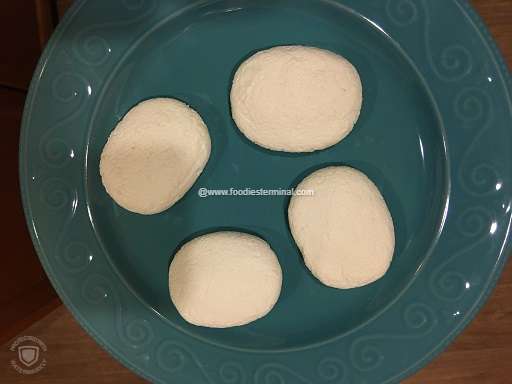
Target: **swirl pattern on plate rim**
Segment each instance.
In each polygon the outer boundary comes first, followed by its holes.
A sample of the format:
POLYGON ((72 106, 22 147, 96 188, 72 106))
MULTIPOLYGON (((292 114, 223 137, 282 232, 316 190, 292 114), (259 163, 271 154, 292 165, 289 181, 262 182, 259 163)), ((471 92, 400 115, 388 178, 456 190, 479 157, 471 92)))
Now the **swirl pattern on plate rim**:
MULTIPOLYGON (((205 383, 214 383, 212 376, 204 370, 199 358, 194 355, 187 346, 167 340, 152 349, 156 336, 148 321, 131 317, 127 308, 123 308, 122 297, 118 295, 118 288, 110 283, 106 277, 100 274, 91 274, 83 281, 82 294, 84 300, 93 305, 108 305, 113 308, 116 329, 119 339, 130 349, 145 351, 141 356, 155 356, 159 366, 164 372, 177 373, 191 362, 202 372, 205 383)), ((462 88, 454 100, 454 111, 461 124, 476 125, 479 129, 466 149, 456 173, 463 192, 476 198, 483 198, 490 195, 501 176, 495 165, 483 162, 477 164, 469 163, 472 152, 493 123, 493 104, 489 95, 484 89, 471 84, 462 88)), ((474 72, 474 61, 468 47, 456 42, 435 53, 430 38, 432 28, 428 2, 424 0, 390 0, 385 3, 385 10, 390 22, 401 28, 407 28, 423 20, 423 38, 428 61, 432 71, 440 81, 458 86, 474 72)), ((69 154, 71 149, 65 139, 59 136, 58 132, 78 118, 87 106, 86 93, 88 80, 80 73, 68 72, 53 78, 52 95, 57 102, 72 107, 66 116, 46 130, 39 143, 39 148, 42 160, 50 168, 58 169, 69 165, 72 158, 69 154), (62 91, 63 87, 71 85, 71 90, 62 91)), ((462 287, 467 277, 452 265, 462 255, 480 245, 492 224, 493 213, 483 207, 469 207, 456 220, 459 233, 469 240, 467 244, 455 252, 436 268, 429 281, 429 288, 438 299, 445 301, 453 301, 461 299, 463 295, 462 287)), ((425 304, 414 304, 404 307, 403 318, 408 334, 377 333, 356 339, 350 346, 350 365, 360 372, 367 372, 378 369, 387 357, 378 346, 380 341, 388 339, 399 341, 415 340, 427 335, 438 325, 438 318, 434 310, 425 304)), ((49 178, 41 183, 40 197, 50 210, 63 211, 71 208, 60 232, 55 255, 68 273, 77 274, 84 271, 89 264, 90 251, 84 242, 67 240, 67 231, 79 209, 79 192, 59 178, 49 178)), ((97 67, 109 63, 111 45, 101 34, 106 29, 129 26, 140 22, 157 8, 159 0, 124 0, 122 4, 136 16, 128 20, 94 25, 77 35, 73 44, 73 52, 76 60, 91 67, 97 67)), ((348 368, 341 358, 324 358, 317 367, 318 378, 307 378, 283 365, 274 363, 260 365, 252 377, 257 384, 280 383, 344 382, 348 368)), ((243 365, 229 361, 218 367, 218 374, 221 381, 229 384, 247 382, 251 375, 245 370, 243 365)))

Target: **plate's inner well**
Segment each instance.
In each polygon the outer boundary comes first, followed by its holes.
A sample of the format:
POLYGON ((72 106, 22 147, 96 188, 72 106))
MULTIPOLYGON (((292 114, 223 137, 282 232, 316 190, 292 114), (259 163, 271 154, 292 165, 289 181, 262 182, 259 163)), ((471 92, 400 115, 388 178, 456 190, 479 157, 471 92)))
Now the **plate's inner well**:
POLYGON ((412 65, 389 37, 365 19, 332 4, 320 2, 308 4, 307 12, 296 2, 277 2, 221 1, 176 15, 147 35, 118 68, 101 97, 88 142, 87 189, 91 216, 98 236, 114 266, 134 292, 173 326, 194 336, 229 347, 259 350, 295 348, 325 341, 350 331, 363 324, 392 302, 407 286, 424 260, 439 228, 446 189, 445 159, 442 131, 429 93, 412 65), (288 154, 268 151, 255 146, 239 133, 230 116, 229 93, 232 77, 238 65, 255 51, 275 45, 303 44, 327 49, 346 57, 358 68, 363 84, 364 100, 361 116, 353 132, 337 146, 312 154, 288 154), (313 170, 331 164, 351 165, 365 172, 379 187, 392 213, 396 234, 396 251, 390 270, 380 281, 362 288, 342 291, 323 286, 307 270, 289 232, 286 214, 289 197, 198 197, 198 189, 291 188, 313 170), (159 96, 180 98, 198 111, 208 125, 213 145, 210 161, 198 181, 181 201, 164 213, 152 216, 132 214, 115 205, 102 187, 98 167, 100 154, 110 132, 129 109, 142 100, 159 96), (188 324, 180 317, 169 298, 168 287, 168 266, 172 256, 180 245, 199 234, 221 229, 230 229, 251 232, 268 241, 278 256, 283 270, 283 286, 281 296, 274 310, 266 317, 246 326, 221 330, 196 327, 188 324))

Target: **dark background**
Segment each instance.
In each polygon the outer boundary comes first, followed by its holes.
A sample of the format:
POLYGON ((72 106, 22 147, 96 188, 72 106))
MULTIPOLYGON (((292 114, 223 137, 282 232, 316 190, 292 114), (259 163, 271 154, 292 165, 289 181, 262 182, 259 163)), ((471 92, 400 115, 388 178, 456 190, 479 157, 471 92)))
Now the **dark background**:
MULTIPOLYGON (((3 52, 0 64, 0 120, 4 134, 2 142, 1 159, 6 173, 1 191, 4 207, 2 218, 5 226, 1 232, 3 248, 0 280, 0 383, 35 383, 42 384, 77 383, 143 383, 140 379, 108 355, 82 330, 59 300, 44 273, 32 246, 21 207, 18 178, 18 146, 21 118, 24 102, 31 77, 43 48, 62 15, 73 0, 0 0, 0 46, 3 52), (15 337, 22 334, 36 336, 46 343, 48 350, 45 355, 48 367, 33 376, 21 375, 8 365, 14 354, 8 348, 15 337)), ((507 384, 512 382, 512 267, 509 262, 491 299, 472 323, 442 355, 406 383, 413 384, 507 384)), ((490 29, 510 66, 512 65, 512 0, 471 0, 490 29)))

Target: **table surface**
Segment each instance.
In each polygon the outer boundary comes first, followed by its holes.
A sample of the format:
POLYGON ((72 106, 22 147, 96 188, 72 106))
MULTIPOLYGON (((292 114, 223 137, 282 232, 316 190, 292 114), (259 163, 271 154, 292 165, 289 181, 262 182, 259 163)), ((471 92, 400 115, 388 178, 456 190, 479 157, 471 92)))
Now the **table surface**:
MULTIPOLYGON (((512 359, 512 283, 512 262, 505 269, 497 287, 489 301, 471 324, 444 353, 413 377, 405 381, 406 384, 503 384, 512 382, 512 367, 509 363, 512 359)), ((24 331, 23 335, 35 336, 42 340, 48 348, 44 355, 48 365, 40 372, 31 376, 20 374, 9 366, 9 362, 16 357, 9 349, 11 341, 0 347, 0 383, 66 384, 72 382, 76 384, 103 383, 141 383, 145 382, 115 360, 96 344, 75 321, 69 311, 64 306, 60 307, 24 331)), ((512 66, 512 0, 473 0, 472 2, 490 28, 510 66, 512 66)))

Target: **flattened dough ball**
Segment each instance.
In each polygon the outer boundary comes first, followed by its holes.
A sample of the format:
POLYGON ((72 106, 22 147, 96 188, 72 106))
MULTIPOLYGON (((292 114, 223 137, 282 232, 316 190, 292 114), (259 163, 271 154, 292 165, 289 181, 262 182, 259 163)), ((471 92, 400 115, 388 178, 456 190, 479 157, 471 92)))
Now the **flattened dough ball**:
POLYGON ((349 167, 328 167, 310 174, 299 184, 298 189, 310 189, 314 191, 314 196, 293 196, 288 209, 289 222, 292 234, 303 256, 305 263, 316 278, 326 285, 336 288, 345 289, 363 286, 375 281, 383 276, 389 268, 393 256, 395 242, 393 221, 386 204, 377 187, 361 172, 349 167))
POLYGON ((172 206, 189 190, 201 173, 209 158, 211 145, 208 129, 198 113, 185 104, 175 99, 156 98, 141 103, 131 109, 112 132, 101 154, 100 171, 103 184, 109 195, 122 207, 133 212, 143 214, 153 214, 161 212, 172 206))
POLYGON ((243 134, 252 141, 265 148, 289 152, 311 152, 329 147, 337 143, 350 133, 359 116, 362 104, 362 85, 357 71, 351 63, 341 56, 329 51, 313 47, 297 46, 279 46, 257 53, 241 64, 235 75, 231 91, 231 103, 233 119, 243 134))
POLYGON ((171 298, 178 311, 185 320, 194 325, 216 328, 223 328, 244 325, 264 316, 273 308, 279 297, 282 283, 282 273, 278 259, 268 244, 258 237, 243 233, 233 232, 218 232, 198 237, 187 243, 176 253, 169 269, 169 286, 171 298))

